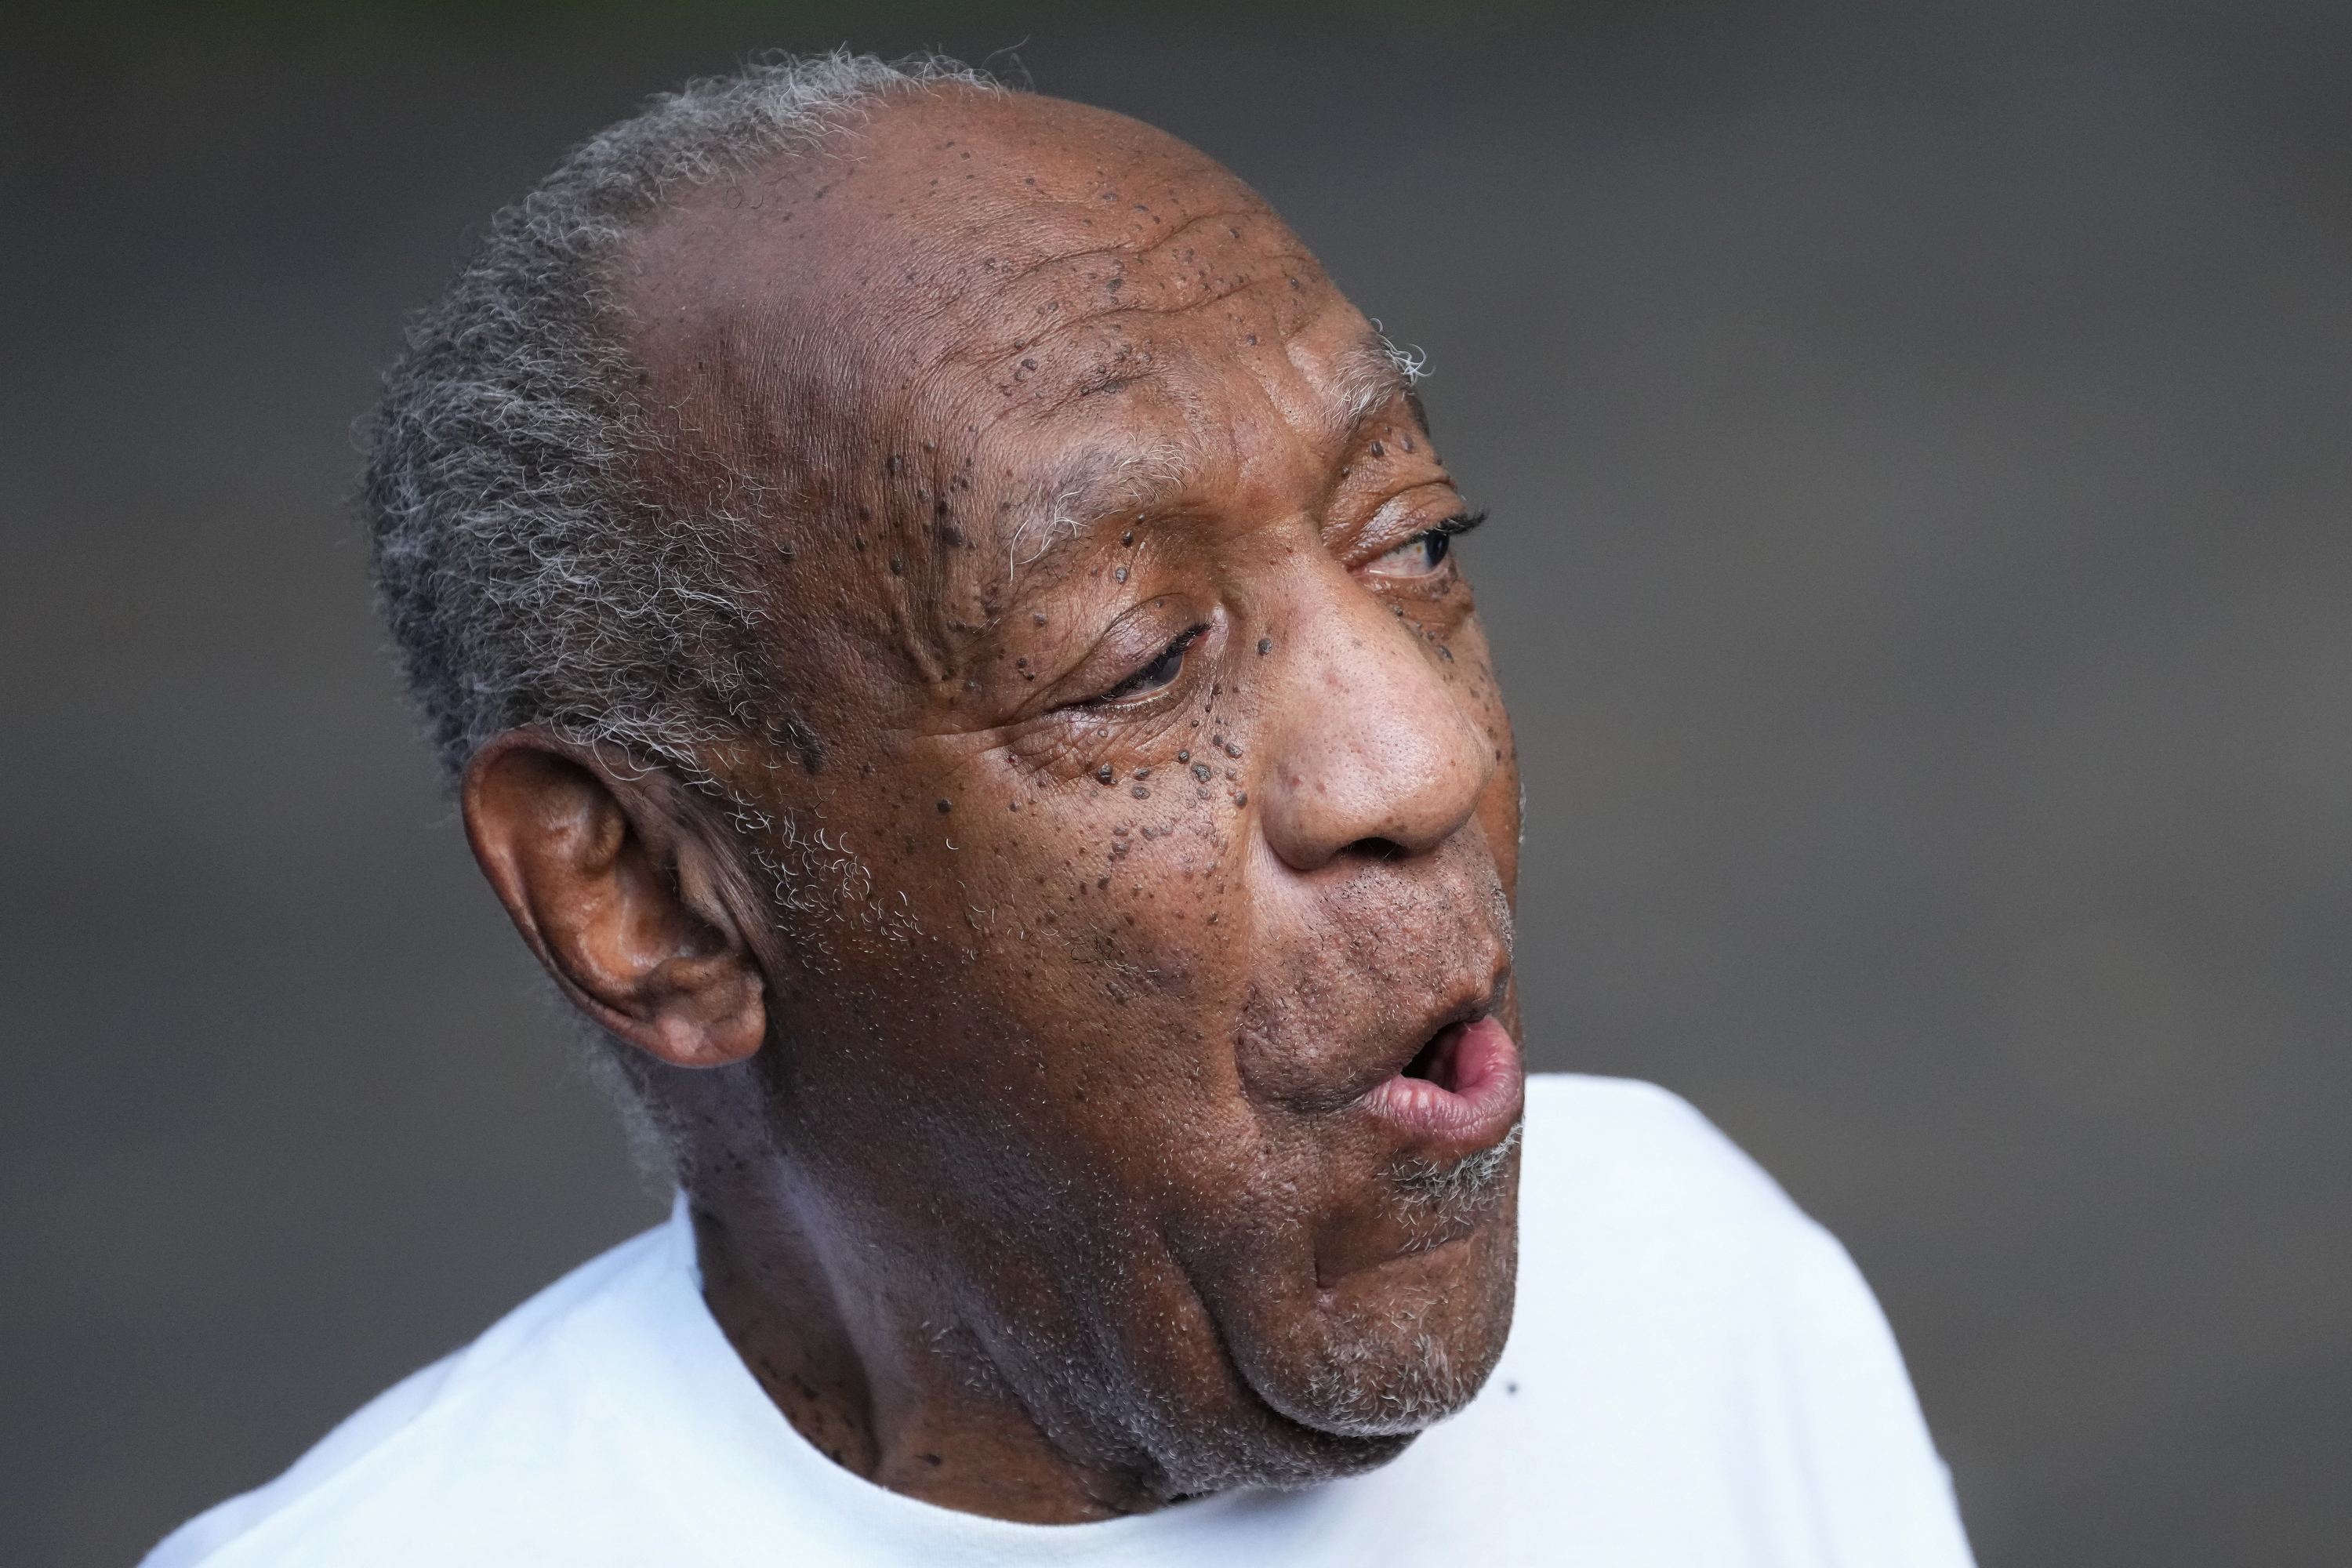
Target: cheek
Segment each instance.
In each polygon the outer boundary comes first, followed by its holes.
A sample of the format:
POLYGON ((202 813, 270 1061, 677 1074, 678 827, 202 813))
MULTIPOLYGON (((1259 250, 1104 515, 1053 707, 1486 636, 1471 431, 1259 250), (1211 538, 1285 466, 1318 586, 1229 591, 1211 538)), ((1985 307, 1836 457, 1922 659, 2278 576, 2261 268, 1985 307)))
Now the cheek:
POLYGON ((1239 1082, 1233 1039, 1255 973, 1248 883, 1254 691, 1213 683, 1161 721, 1104 748, 1083 767, 1038 768, 1028 756, 1003 749, 840 766, 845 788, 824 805, 857 852, 855 895, 796 921, 828 962, 785 1006, 810 1037, 804 1072, 809 1104, 847 1095, 861 1106, 850 1139, 878 1133, 896 1116, 890 1144, 904 1147, 905 1100, 919 1100, 940 1139, 962 1140, 975 1124, 1016 1134, 995 1150, 961 1149, 958 1158, 987 1159, 1025 1189, 1018 1164, 1082 1178, 1087 1163, 1130 1192, 1245 1182, 1265 1156, 1239 1082), (975 1100, 995 1109, 974 1122, 975 1100))
MULTIPOLYGON (((998 788, 971 791, 987 825, 961 845, 961 879, 973 896, 945 940, 992 972, 991 988, 1088 1017, 1192 1005, 1220 992, 1240 898, 1234 847, 1243 814, 1231 801, 1239 789, 1180 738, 1109 763, 1113 779, 1030 784, 1008 767, 998 788)), ((1042 1010, 1036 1024, 1050 1034, 1057 1016, 1042 1010)))
POLYGON ((1045 772, 1003 750, 966 761, 940 794, 950 802, 920 855, 905 858, 911 902, 923 908, 927 972, 918 983, 948 986, 979 999, 1057 1076, 1089 1096, 1171 1091, 1193 1100, 1231 1075, 1230 1024, 1249 978, 1245 847, 1253 830, 1247 795, 1249 758, 1238 694, 1213 685, 1154 724, 1087 758, 1085 769, 1045 772))
MULTIPOLYGON (((1004 1235, 1051 1213, 1056 1236, 1114 1225, 1247 1186, 1265 1156, 1234 1079, 1229 1029, 1237 890, 1226 844, 1235 809, 1213 810, 1190 766, 1169 760, 1124 767, 1114 784, 1034 783, 1027 773, 998 763, 895 827, 919 935, 893 952, 887 977, 863 996, 852 1029, 887 1067, 865 1101, 866 1142, 904 1151, 908 1121, 925 1126, 923 1162, 986 1172, 968 1191, 984 1228, 1004 1235)), ((840 1159, 866 1159, 870 1151, 845 1145, 840 1159)))
POLYGON ((1219 990, 1240 898, 1232 847, 1242 813, 1232 802, 1240 786, 1205 761, 1210 749, 1189 713, 1136 755, 1105 759, 1114 777, 1046 775, 1003 752, 991 752, 894 788, 876 780, 853 837, 865 841, 875 901, 887 912, 902 911, 908 936, 891 952, 864 951, 863 967, 888 974, 874 990, 967 1001, 1027 1051, 1121 1061, 1131 1069, 1168 1034, 1168 1011, 1189 1009, 1219 990))

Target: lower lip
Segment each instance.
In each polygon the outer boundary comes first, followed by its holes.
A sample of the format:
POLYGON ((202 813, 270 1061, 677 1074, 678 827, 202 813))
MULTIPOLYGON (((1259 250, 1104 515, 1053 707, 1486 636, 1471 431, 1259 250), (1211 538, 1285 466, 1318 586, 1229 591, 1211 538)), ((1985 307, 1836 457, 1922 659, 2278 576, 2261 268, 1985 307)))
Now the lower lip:
POLYGON ((1376 1085, 1364 1095, 1365 1107, 1414 1140, 1475 1148, 1499 1141, 1518 1120, 1524 1101, 1524 1073, 1519 1049, 1508 1032, 1490 1016, 1453 1026, 1440 1035, 1431 1078, 1391 1077, 1376 1085))

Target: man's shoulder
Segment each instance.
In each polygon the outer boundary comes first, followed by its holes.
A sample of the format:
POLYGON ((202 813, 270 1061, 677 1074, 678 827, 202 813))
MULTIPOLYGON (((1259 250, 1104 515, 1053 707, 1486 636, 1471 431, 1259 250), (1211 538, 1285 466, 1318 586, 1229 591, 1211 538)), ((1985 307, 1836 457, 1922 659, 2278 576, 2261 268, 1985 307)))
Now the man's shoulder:
POLYGON ((277 1479, 194 1518, 154 1549, 142 1568, 246 1568, 256 1563, 410 1562, 435 1539, 468 1542, 469 1560, 495 1560, 497 1536, 536 1500, 560 1508, 594 1492, 597 1457, 580 1450, 581 1418, 604 1396, 593 1370, 606 1340, 618 1338, 612 1318, 641 1303, 649 1278, 661 1273, 667 1237, 657 1228, 589 1261, 522 1304, 467 1347, 408 1377, 347 1418, 277 1479), (535 1500, 529 1493, 542 1482, 550 1495, 535 1500))
POLYGON ((1513 1332, 1503 1362, 1474 1406, 1407 1454, 1433 1492, 1462 1496, 1514 1542, 1511 1560, 1549 1560, 1558 1540, 1577 1540, 1591 1562, 1864 1563, 1908 1568, 1966 1568, 1968 1548, 1891 1333, 1846 1251, 1703 1114, 1666 1089, 1631 1080, 1549 1074, 1530 1079, 1522 1166, 1519 1288, 1513 1332))
POLYGON ((1689 1102, 1656 1084, 1624 1079, 1555 1073, 1530 1075, 1528 1081, 1522 1201, 1546 1209, 1563 1202, 1580 1208, 1598 1203, 1603 1214, 1642 1209, 1655 1217, 1668 1210, 1690 1221, 1718 1220, 1744 1226, 1763 1223, 1805 1223, 1801 1214, 1768 1173, 1689 1102))
POLYGON ((1824 1293, 1869 1300, 1843 1247, 1799 1207, 1761 1167, 1694 1107, 1664 1088, 1636 1080, 1549 1073, 1530 1077, 1521 1194, 1522 1306, 1574 1299, 1585 1312, 1613 1305, 1643 1316, 1669 1307, 1723 1309, 1725 1322, 1749 1320, 1765 1300, 1813 1300, 1824 1293))

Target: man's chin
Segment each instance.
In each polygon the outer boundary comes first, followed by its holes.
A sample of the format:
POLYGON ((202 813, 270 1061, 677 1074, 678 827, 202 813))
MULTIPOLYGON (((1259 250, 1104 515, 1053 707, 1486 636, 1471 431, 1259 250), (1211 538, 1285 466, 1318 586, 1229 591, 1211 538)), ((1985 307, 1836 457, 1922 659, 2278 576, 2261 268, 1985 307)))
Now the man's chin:
POLYGON ((1280 1414, 1298 1425, 1339 1438, 1405 1441, 1465 1408, 1482 1389, 1500 1355, 1500 1334, 1463 1352, 1431 1334, 1409 1348, 1378 1345, 1337 1347, 1341 1352, 1313 1371, 1297 1389, 1261 1389, 1261 1396, 1280 1414))
POLYGON ((1347 1288, 1321 1292, 1311 1324, 1236 1358, 1257 1397, 1287 1421, 1339 1443, 1366 1445, 1365 1468, 1391 1458, 1418 1434, 1463 1410, 1476 1397, 1500 1360, 1512 1321, 1516 1279, 1516 1225, 1507 1216, 1463 1240, 1360 1275, 1347 1288))
POLYGON ((1427 1428, 1463 1410, 1475 1399, 1497 1363, 1511 1324, 1516 1237, 1507 1225, 1499 1237, 1480 1237, 1501 1256, 1477 1259, 1485 1267, 1452 1275, 1454 1289, 1441 1294, 1422 1291, 1362 1291, 1353 1302, 1319 1301, 1312 1320, 1268 1339, 1243 1331, 1225 1336, 1236 1367, 1258 1407, 1258 1420, 1186 1421, 1163 1430, 1162 1471, 1178 1494, 1192 1495, 1246 1487, 1297 1489, 1370 1471, 1397 1458, 1427 1428))
POLYGON ((1393 1460, 1411 1446, 1418 1435, 1347 1436, 1294 1426, 1278 1441, 1259 1445, 1246 1456, 1234 1456, 1207 1470, 1183 1489, 1186 1496, 1219 1492, 1247 1487, 1287 1490, 1297 1489, 1370 1472, 1393 1460))
POLYGON ((1196 1466, 1182 1489, 1188 1492, 1219 1491, 1246 1486, 1291 1489, 1371 1471, 1399 1457, 1424 1430, 1467 1406, 1492 1371, 1492 1357, 1481 1357, 1475 1366, 1434 1345, 1431 1355, 1399 1357, 1362 1345, 1290 1383, 1275 1379, 1255 1389, 1271 1418, 1238 1450, 1217 1455, 1195 1454, 1196 1466))

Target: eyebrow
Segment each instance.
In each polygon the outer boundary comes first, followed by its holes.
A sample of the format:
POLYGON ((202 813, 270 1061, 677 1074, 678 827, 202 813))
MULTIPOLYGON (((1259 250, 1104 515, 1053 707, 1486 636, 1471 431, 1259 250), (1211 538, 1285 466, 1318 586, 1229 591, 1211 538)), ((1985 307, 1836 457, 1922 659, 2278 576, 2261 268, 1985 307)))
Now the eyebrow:
POLYGON ((1418 348, 1402 348, 1387 337, 1375 321, 1367 331, 1335 355, 1333 372, 1346 411, 1350 437, 1370 416, 1398 397, 1409 397, 1417 383, 1428 376, 1425 357, 1418 348))
POLYGON ((1007 542, 1008 580, 1070 541, 1083 537, 1094 524, 1121 511, 1149 512, 1192 484, 1197 466, 1191 454, 1173 443, 1161 443, 1136 450, 1097 449, 1078 457, 1042 485, 1007 542))

